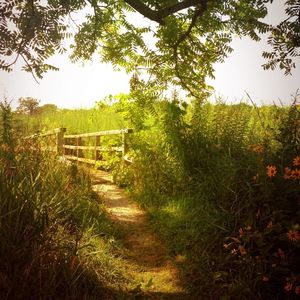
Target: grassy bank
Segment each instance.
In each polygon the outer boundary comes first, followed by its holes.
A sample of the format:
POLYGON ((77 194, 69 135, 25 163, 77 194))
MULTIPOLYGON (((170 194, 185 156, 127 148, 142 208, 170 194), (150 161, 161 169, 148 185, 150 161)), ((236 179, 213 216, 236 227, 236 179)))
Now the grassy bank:
POLYGON ((256 108, 243 104, 230 106, 223 104, 216 105, 196 103, 190 106, 181 105, 176 102, 165 102, 156 107, 157 120, 152 127, 138 132, 132 144, 138 154, 131 170, 131 186, 134 197, 151 213, 153 225, 169 244, 169 251, 182 271, 182 277, 190 289, 191 295, 197 299, 296 299, 300 292, 299 256, 300 252, 299 213, 299 167, 300 163, 299 150, 300 141, 299 124, 299 108, 295 105, 289 108, 266 107, 256 108))
POLYGON ((58 160, 43 153, 36 144, 24 141, 18 143, 13 133, 11 112, 8 104, 2 104, 1 116, 0 179, 0 299, 110 299, 121 293, 120 286, 127 286, 130 282, 120 251, 116 238, 117 233, 105 215, 105 210, 98 195, 92 191, 90 178, 81 170, 74 166, 58 160))

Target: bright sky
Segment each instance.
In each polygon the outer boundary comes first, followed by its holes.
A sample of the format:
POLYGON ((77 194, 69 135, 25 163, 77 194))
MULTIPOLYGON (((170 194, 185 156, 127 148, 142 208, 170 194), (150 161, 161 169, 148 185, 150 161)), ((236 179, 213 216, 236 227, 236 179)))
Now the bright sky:
MULTIPOLYGON (((50 62, 61 69, 57 72, 48 72, 37 85, 31 74, 20 70, 21 62, 16 65, 14 71, 9 73, 0 70, 0 99, 6 96, 9 100, 13 100, 13 106, 17 105, 17 99, 21 97, 32 97, 41 100, 41 104, 52 103, 62 108, 92 107, 98 101, 111 94, 115 95, 121 92, 128 93, 130 76, 123 72, 114 71, 112 66, 108 64, 101 64, 97 58, 83 65, 79 63, 73 64, 68 60, 68 55, 55 55, 50 62)), ((264 71, 261 66, 265 62, 260 53, 267 48, 266 40, 257 43, 247 38, 239 39, 235 38, 232 45, 235 51, 226 59, 225 63, 215 65, 215 79, 208 82, 214 86, 216 94, 229 102, 236 102, 246 98, 245 92, 249 93, 254 102, 258 104, 270 104, 274 102, 278 103, 278 99, 288 105, 291 101, 291 94, 295 94, 296 90, 300 87, 300 63, 299 58, 292 76, 285 76, 281 70, 269 71, 264 71)), ((284 0, 275 0, 267 20, 276 23, 282 18, 284 0)))

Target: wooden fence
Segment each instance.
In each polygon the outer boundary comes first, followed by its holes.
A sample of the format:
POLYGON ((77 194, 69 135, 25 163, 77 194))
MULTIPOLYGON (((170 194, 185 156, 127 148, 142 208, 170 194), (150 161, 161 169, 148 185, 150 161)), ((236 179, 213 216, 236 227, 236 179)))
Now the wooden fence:
POLYGON ((36 139, 40 138, 45 139, 54 138, 54 142, 55 146, 47 145, 46 150, 54 151, 57 155, 62 156, 69 160, 86 163, 93 164, 102 159, 102 152, 121 152, 123 161, 132 162, 125 156, 128 151, 128 146, 127 139, 128 135, 134 131, 132 129, 128 129, 112 130, 89 133, 76 134, 70 135, 66 135, 66 128, 57 128, 41 134, 36 134, 26 137, 26 139, 36 139), (112 147, 105 147, 101 145, 101 137, 107 136, 111 136, 114 135, 121 135, 121 145, 112 147), (83 138, 88 138, 92 140, 93 145, 83 145, 83 138), (84 157, 84 151, 92 151, 93 153, 92 158, 88 158, 84 157))

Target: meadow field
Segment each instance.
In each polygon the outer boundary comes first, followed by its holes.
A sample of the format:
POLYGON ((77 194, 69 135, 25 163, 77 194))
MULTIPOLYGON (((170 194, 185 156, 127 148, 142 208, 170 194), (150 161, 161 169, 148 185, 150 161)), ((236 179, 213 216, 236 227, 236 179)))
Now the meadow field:
POLYGON ((134 163, 124 167, 118 157, 108 164, 117 184, 122 185, 149 215, 152 227, 166 243, 168 254, 179 269, 180 277, 188 292, 187 299, 299 299, 300 293, 300 112, 297 95, 290 107, 267 106, 257 107, 243 103, 232 105, 195 100, 188 103, 175 97, 158 101, 131 101, 130 95, 119 95, 119 101, 112 105, 99 103, 92 109, 58 110, 34 115, 16 114, 2 101, 1 112, 0 228, 1 232, 0 294, 3 299, 100 299, 146 299, 125 292, 135 287, 122 260, 122 246, 118 242, 120 232, 116 231, 107 216, 100 198, 92 192, 90 179, 81 168, 62 164, 30 142, 21 142, 19 137, 63 126, 72 134, 133 127, 134 132, 129 139, 129 154, 134 163))

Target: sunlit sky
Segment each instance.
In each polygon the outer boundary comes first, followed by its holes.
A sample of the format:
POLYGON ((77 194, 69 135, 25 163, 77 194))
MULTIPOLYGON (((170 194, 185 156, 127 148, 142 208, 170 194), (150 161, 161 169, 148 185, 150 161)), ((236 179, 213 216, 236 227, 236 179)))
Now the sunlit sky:
MULTIPOLYGON (((57 72, 48 72, 37 84, 31 74, 20 70, 23 61, 18 62, 10 74, 0 70, 0 100, 5 96, 16 107, 19 97, 32 97, 40 100, 41 104, 52 103, 61 108, 75 108, 92 107, 98 101, 111 94, 128 93, 130 76, 123 71, 114 71, 110 64, 102 64, 96 55, 91 62, 71 64, 67 54, 53 56, 49 62, 61 69, 57 72)), ((282 70, 264 71, 261 66, 265 62, 261 55, 262 51, 268 49, 265 37, 261 42, 257 43, 247 38, 234 38, 232 46, 234 50, 223 64, 215 64, 215 80, 208 80, 215 89, 215 95, 220 96, 229 103, 238 102, 246 98, 246 92, 250 95, 253 101, 258 104, 269 104, 281 102, 288 105, 296 91, 300 86, 300 60, 296 61, 297 66, 292 76, 285 76, 282 70)), ((267 17, 269 21, 276 24, 283 18, 283 6, 284 0, 275 0, 267 17)))

